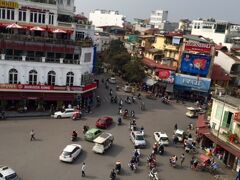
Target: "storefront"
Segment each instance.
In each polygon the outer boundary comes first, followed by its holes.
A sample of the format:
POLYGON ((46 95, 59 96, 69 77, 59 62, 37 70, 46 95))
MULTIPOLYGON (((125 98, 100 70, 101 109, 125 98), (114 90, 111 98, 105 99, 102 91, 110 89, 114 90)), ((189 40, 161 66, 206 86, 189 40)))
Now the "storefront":
POLYGON ((187 75, 183 74, 179 74, 177 73, 175 77, 174 88, 174 93, 177 99, 178 98, 179 98, 187 100, 191 100, 196 101, 194 100, 206 101, 208 96, 208 93, 210 88, 211 80, 207 78, 204 78, 196 76, 187 75))
POLYGON ((63 104, 66 108, 68 104, 74 105, 78 105, 82 106, 85 105, 91 101, 93 97, 93 91, 97 88, 97 84, 95 82, 84 86, 62 86, 40 85, 18 84, 0 84, 0 93, 1 107, 7 110, 17 110, 20 108, 27 107, 28 110, 35 111, 42 111, 50 109, 51 106, 54 106, 56 109, 63 106, 63 104))

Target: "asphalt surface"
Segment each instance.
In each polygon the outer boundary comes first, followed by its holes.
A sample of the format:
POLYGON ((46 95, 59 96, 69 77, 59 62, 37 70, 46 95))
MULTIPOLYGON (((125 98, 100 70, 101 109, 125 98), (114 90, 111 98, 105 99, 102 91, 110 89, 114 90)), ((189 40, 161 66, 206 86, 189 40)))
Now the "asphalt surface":
MULTIPOLYGON (((93 179, 104 180, 109 179, 109 175, 117 159, 122 162, 123 172, 116 178, 124 180, 144 180, 149 179, 146 161, 147 157, 151 152, 151 147, 154 142, 153 131, 163 131, 167 133, 170 139, 172 139, 173 129, 176 122, 179 128, 186 130, 187 126, 190 122, 194 123, 197 119, 188 119, 185 115, 187 105, 177 104, 166 105, 157 100, 144 99, 146 106, 146 111, 141 111, 139 103, 128 105, 123 105, 129 110, 134 110, 137 117, 137 124, 140 128, 143 124, 145 131, 147 143, 147 147, 141 150, 140 164, 136 173, 131 172, 127 165, 130 160, 133 149, 133 145, 129 138, 129 120, 123 120, 123 125, 117 126, 117 117, 118 105, 110 103, 109 91, 104 88, 102 83, 96 93, 101 97, 103 102, 100 107, 93 109, 92 113, 85 116, 82 120, 74 121, 70 119, 34 118, 9 119, 4 121, 0 121, 0 164, 9 166, 16 170, 22 180, 64 180, 93 179), (105 131, 114 134, 114 145, 103 155, 96 154, 92 151, 93 143, 84 141, 82 131, 83 125, 87 125, 91 127, 95 127, 96 118, 104 116, 113 116, 115 123, 105 131), (70 139, 72 130, 76 130, 80 136, 79 141, 75 142, 82 145, 83 151, 77 160, 72 164, 60 162, 58 157, 65 146, 72 143, 70 139), (30 130, 35 129, 37 141, 30 142, 30 130), (84 161, 86 164, 86 177, 81 178, 81 166, 84 161)), ((176 168, 169 166, 169 156, 174 154, 179 157, 184 152, 181 143, 176 148, 171 144, 165 148, 165 152, 163 156, 157 155, 158 168, 157 166, 159 179, 170 180, 176 179, 181 180, 191 180, 214 179, 214 177, 206 172, 193 171, 189 167, 190 158, 193 156, 188 154, 181 168, 179 160, 176 168)), ((127 95, 121 91, 117 94, 123 98, 127 95)))

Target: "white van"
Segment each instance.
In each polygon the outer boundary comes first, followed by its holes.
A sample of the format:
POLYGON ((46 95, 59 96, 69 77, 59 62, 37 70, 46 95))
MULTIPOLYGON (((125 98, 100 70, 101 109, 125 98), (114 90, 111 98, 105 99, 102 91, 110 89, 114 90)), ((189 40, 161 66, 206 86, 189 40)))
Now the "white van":
POLYGON ((106 150, 111 147, 112 144, 114 139, 113 135, 109 133, 103 133, 95 139, 94 139, 93 143, 94 141, 95 144, 92 149, 94 152, 102 154, 106 151, 104 150, 106 150))

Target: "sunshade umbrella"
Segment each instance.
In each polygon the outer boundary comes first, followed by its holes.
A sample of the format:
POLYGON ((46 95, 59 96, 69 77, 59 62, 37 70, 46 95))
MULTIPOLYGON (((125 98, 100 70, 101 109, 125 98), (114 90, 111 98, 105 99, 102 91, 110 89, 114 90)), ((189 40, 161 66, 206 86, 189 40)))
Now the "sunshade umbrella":
POLYGON ((8 29, 22 29, 23 27, 15 23, 11 24, 5 27, 8 29))
POLYGON ((44 31, 46 30, 38 26, 36 26, 29 29, 32 31, 44 31))
POLYGON ((68 33, 65 31, 60 29, 56 29, 51 32, 55 33, 68 33))

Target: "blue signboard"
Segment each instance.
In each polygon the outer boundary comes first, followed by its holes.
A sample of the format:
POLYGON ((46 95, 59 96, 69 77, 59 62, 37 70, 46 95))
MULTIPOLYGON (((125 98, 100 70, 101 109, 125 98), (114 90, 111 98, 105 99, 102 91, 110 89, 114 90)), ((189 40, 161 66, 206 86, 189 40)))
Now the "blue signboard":
POLYGON ((191 90, 201 91, 206 92, 208 92, 210 87, 211 81, 210 79, 206 78, 201 78, 201 77, 199 78, 195 76, 186 75, 180 74, 176 74, 175 79, 175 85, 187 87, 191 90))
POLYGON ((195 54, 183 53, 181 63, 181 67, 180 69, 182 73, 186 73, 196 75, 200 75, 207 76, 211 62, 211 56, 205 55, 195 54))

